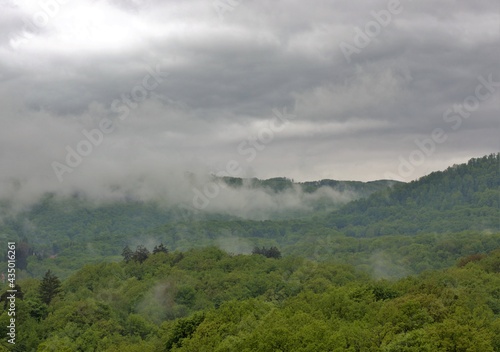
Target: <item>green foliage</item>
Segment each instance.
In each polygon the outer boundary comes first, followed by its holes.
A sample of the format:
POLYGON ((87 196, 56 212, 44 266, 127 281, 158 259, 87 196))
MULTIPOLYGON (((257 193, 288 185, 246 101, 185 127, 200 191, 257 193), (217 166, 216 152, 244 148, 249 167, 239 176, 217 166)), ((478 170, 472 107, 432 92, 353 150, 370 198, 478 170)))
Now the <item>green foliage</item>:
MULTIPOLYGON (((500 300, 498 293, 500 278, 495 270, 500 262, 498 249, 486 255, 458 260, 456 266, 440 271, 432 271, 394 281, 374 279, 348 265, 332 263, 317 263, 294 257, 285 257, 279 260, 258 255, 231 255, 211 246, 205 249, 187 251, 180 260, 176 252, 154 254, 142 263, 125 261, 87 266, 63 282, 64 299, 54 301, 49 307, 36 299, 37 285, 32 281, 21 282, 25 291, 24 299, 18 301, 19 344, 17 351, 39 350, 44 351, 143 351, 314 351, 497 351, 500 346, 500 300)), ((5 334, 8 319, 7 310, 0 314, 0 333, 5 334)))
POLYGON ((259 254, 264 256, 268 258, 273 258, 277 259, 281 258, 281 253, 277 247, 273 246, 269 248, 264 247, 260 248, 258 247, 254 247, 252 254, 259 254))
MULTIPOLYGON (((119 259, 132 260, 131 246, 142 245, 141 251, 156 250, 141 243, 141 237, 157 242, 156 252, 180 251, 217 245, 232 253, 249 253, 253 247, 277 247, 284 256, 294 254, 317 260, 335 259, 372 272, 380 277, 397 277, 452 265, 460 257, 490 251, 500 246, 500 193, 499 154, 493 154, 482 158, 472 159, 466 164, 454 166, 442 172, 436 172, 408 184, 388 181, 360 182, 325 180, 298 184, 282 177, 265 181, 256 180, 224 179, 231 187, 256 187, 272 194, 292 191, 314 192, 325 187, 340 191, 348 191, 365 197, 332 211, 311 204, 314 213, 267 214, 269 221, 246 220, 215 213, 195 213, 173 206, 131 201, 94 204, 80 197, 63 198, 48 194, 30 209, 15 216, 5 216, 0 228, 0 232, 12 240, 18 239, 21 264, 20 275, 27 274, 41 278, 48 269, 62 279, 86 264, 119 259)), ((136 259, 143 262, 146 256, 137 254, 136 259)), ((8 202, 0 202, 0 207, 8 208, 8 202)))
POLYGON ((132 254, 131 259, 142 264, 149 256, 150 253, 148 249, 141 245, 139 245, 134 253, 132 254))
POLYGON ((196 330, 199 325, 203 322, 204 318, 204 314, 196 314, 191 317, 177 320, 173 327, 165 346, 168 351, 174 347, 179 347, 184 339, 190 338, 196 330))
POLYGON ((330 214, 326 220, 328 225, 348 235, 359 237, 389 235, 401 233, 409 235, 436 232, 440 233, 457 232, 468 230, 481 231, 500 231, 500 153, 479 158, 471 159, 467 164, 455 165, 442 172, 435 172, 407 184, 397 184, 393 188, 372 194, 368 198, 357 200, 346 205, 336 212, 330 214))
MULTIPOLYGON (((15 351, 321 351, 500 351, 500 288, 499 155, 495 154, 435 173, 408 184, 382 182, 363 186, 370 197, 353 202, 328 214, 317 212, 312 216, 289 214, 286 220, 251 221, 215 214, 193 216, 180 209, 162 207, 150 203, 130 202, 95 205, 76 197, 64 200, 49 194, 29 211, 16 217, 6 217, 0 228, 4 238, 18 239, 20 258, 17 310, 18 336, 15 351), (147 247, 153 240, 161 245, 147 247), (135 253, 128 247, 138 245, 135 253)), ((299 187, 306 193, 325 187, 349 189, 360 185, 328 180, 297 185, 292 180, 278 178, 264 181, 253 180, 253 185, 273 194, 295 190, 299 187)), ((0 315, 0 334, 5 336, 9 317, 5 306, 0 315)), ((248 180, 226 179, 228 186, 239 188, 248 180)), ((3 340, 0 349, 10 347, 3 340)))
POLYGON ((124 328, 123 332, 132 336, 135 335, 139 337, 144 340, 150 337, 157 335, 158 331, 158 327, 150 322, 142 316, 138 314, 130 314, 127 318, 124 324, 124 328))
POLYGON ((155 246, 153 250, 153 254, 162 253, 168 254, 168 250, 164 245, 162 242, 160 245, 155 246))
POLYGON ((122 255, 125 262, 130 262, 128 261, 132 260, 134 253, 130 248, 128 245, 126 246, 125 246, 122 252, 122 255))
POLYGON ((40 284, 39 289, 39 296, 43 303, 49 305, 53 299, 61 292, 61 283, 57 276, 55 276, 49 269, 45 275, 40 284))
MULTIPOLYGON (((9 291, 11 290, 10 286, 0 297, 0 302, 4 302, 3 306, 4 310, 8 308, 9 302, 10 302, 8 298, 11 294, 9 291)), ((15 295, 16 299, 23 299, 24 297, 24 293, 20 285, 16 284, 15 285, 13 289, 16 291, 15 295)))

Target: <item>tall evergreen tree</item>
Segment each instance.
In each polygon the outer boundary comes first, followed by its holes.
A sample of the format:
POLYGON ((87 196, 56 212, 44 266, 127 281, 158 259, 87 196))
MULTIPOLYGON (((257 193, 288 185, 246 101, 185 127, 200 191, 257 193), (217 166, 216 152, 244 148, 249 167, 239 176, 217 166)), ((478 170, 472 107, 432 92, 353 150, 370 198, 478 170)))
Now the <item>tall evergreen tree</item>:
POLYGON ((45 275, 40 284, 39 289, 39 295, 42 301, 48 305, 52 300, 55 297, 61 292, 61 283, 57 276, 55 276, 49 269, 45 275))

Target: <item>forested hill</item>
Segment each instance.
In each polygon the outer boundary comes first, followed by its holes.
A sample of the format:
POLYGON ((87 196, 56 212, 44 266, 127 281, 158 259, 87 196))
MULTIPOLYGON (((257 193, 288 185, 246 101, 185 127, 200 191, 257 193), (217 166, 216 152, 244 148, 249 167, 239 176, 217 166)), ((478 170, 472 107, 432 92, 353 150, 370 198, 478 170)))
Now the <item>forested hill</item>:
MULTIPOLYGON (((349 264, 383 277, 396 277, 451 265, 459 257, 500 248, 500 214, 499 153, 471 160, 466 164, 451 167, 443 172, 436 172, 408 184, 396 184, 390 189, 380 190, 367 198, 354 201, 332 212, 317 211, 297 217, 288 214, 287 219, 253 220, 216 213, 201 212, 195 216, 182 208, 165 209, 155 203, 117 202, 98 205, 78 198, 61 200, 54 196, 47 196, 29 211, 13 217, 4 217, 0 225, 0 241, 18 241, 17 269, 26 270, 27 274, 39 277, 48 269, 63 277, 87 263, 118 259, 125 245, 134 248, 138 245, 150 246, 150 243, 163 243, 171 250, 185 251, 194 248, 215 245, 231 253, 249 253, 254 246, 277 246, 285 256, 293 254, 318 260, 334 259, 349 264)), ((292 180, 272 179, 264 181, 252 181, 257 189, 267 188, 269 193, 281 197, 292 180)), ((303 194, 324 189, 327 182, 332 186, 349 186, 349 182, 327 181, 312 183, 294 184, 293 189, 301 188, 303 194)), ((249 180, 232 179, 233 187, 250 187, 242 184, 249 180)), ((376 187, 387 187, 390 181, 382 181, 376 187)))
MULTIPOLYGON (((500 251, 465 257, 446 270, 430 272, 394 281, 376 280, 348 265, 311 262, 299 257, 267 258, 262 255, 231 255, 213 247, 179 253, 160 251, 150 254, 140 262, 132 259, 86 266, 62 282, 50 272, 41 279, 18 280, 16 307, 17 338, 15 347, 9 346, 5 337, 0 342, 0 351, 105 351, 109 352, 178 351, 244 351, 370 351, 379 352, 424 351, 455 351, 492 352, 500 350, 499 326, 500 306, 498 291, 500 284, 500 251)), ((6 337, 10 320, 7 309, 0 309, 0 332, 6 337)), ((0 283, 0 302, 8 297, 7 285, 0 283)))
POLYGON ((229 186, 238 189, 244 188, 257 189, 262 189, 273 193, 277 193, 294 190, 295 191, 301 191, 307 193, 312 193, 316 192, 322 188, 328 188, 340 192, 351 192, 357 198, 364 198, 375 192, 386 189, 402 182, 391 180, 379 180, 366 182, 356 181, 343 181, 339 180, 325 179, 318 181, 296 182, 292 179, 284 177, 277 177, 263 180, 252 178, 221 177, 220 179, 229 186))
MULTIPOLYGON (((176 204, 158 204, 152 201, 113 201, 96 203, 77 195, 65 198, 52 194, 46 194, 30 208, 13 216, 9 216, 9 200, 0 201, 0 233, 15 239, 26 238, 32 243, 44 247, 55 242, 54 247, 64 247, 66 243, 108 234, 136 234, 168 223, 216 220, 227 221, 245 218, 249 214, 233 215, 226 213, 223 208, 214 211, 200 212, 189 206, 176 204)), ((309 215, 311 211, 334 209, 352 199, 358 199, 389 187, 398 182, 385 180, 369 182, 325 180, 314 182, 296 183, 286 178, 276 178, 265 180, 255 179, 224 178, 223 181, 237 190, 244 187, 248 190, 260 190, 268 194, 271 201, 281 193, 290 191, 289 196, 297 200, 302 199, 298 193, 311 194, 317 192, 316 197, 307 198, 309 207, 289 209, 284 204, 282 209, 267 211, 263 204, 262 209, 267 215, 268 219, 279 218, 289 218, 309 215), (329 196, 325 189, 337 191, 333 196, 329 196)))
MULTIPOLYGON (((9 200, 0 200, 0 232, 9 236, 29 238, 33 242, 52 242, 56 239, 60 246, 67 240, 71 241, 81 237, 89 238, 104 233, 138 233, 167 223, 215 220, 225 221, 246 218, 248 214, 227 214, 222 206, 217 212, 211 211, 206 212, 194 211, 193 206, 178 204, 158 204, 152 201, 114 201, 95 203, 78 195, 71 197, 62 197, 52 194, 46 194, 30 208, 13 216, 9 216, 9 200)), ((263 180, 255 178, 250 179, 232 178, 226 177, 221 180, 236 190, 244 188, 251 191, 262 191, 269 195, 267 199, 271 201, 280 194, 288 191, 290 197, 297 200, 301 199, 308 202, 308 207, 289 209, 283 203, 283 210, 273 207, 273 211, 266 211, 264 204, 262 208, 268 219, 279 218, 289 218, 308 215, 312 211, 322 211, 337 208, 350 200, 366 197, 377 191, 383 190, 398 183, 397 181, 383 180, 369 182, 324 180, 312 182, 296 183, 286 177, 263 180), (299 194, 316 194, 316 196, 305 199, 299 194), (338 192, 330 196, 326 190, 338 192)))
POLYGON ((405 184, 397 184, 391 189, 375 193, 366 199, 353 201, 327 217, 326 222, 329 226, 334 227, 350 235, 361 236, 396 234, 412 234, 426 232, 453 232, 465 230, 481 230, 500 231, 500 153, 482 157, 471 159, 467 164, 455 165, 450 167, 444 171, 434 172, 415 181, 405 184))
MULTIPOLYGON (((205 240, 196 242, 201 233, 197 230, 207 228, 206 224, 215 221, 222 226, 233 221, 252 218, 249 212, 239 214, 228 205, 214 210, 198 211, 188 204, 171 204, 166 201, 162 204, 153 201, 119 200, 95 202, 80 194, 68 198, 48 193, 27 209, 17 213, 12 213, 9 199, 0 200, 0 241, 15 241, 22 243, 19 269, 31 268, 31 274, 40 274, 41 270, 36 272, 37 264, 29 265, 26 261, 28 255, 44 260, 55 257, 54 261, 59 268, 64 267, 66 272, 76 269, 88 262, 96 262, 120 253, 125 244, 135 245, 146 234, 157 233, 156 229, 166 226, 177 228, 189 228, 191 234, 174 237, 190 245, 181 247, 181 243, 174 242, 174 238, 160 238, 173 247, 189 248, 207 243, 205 240)), ((300 217, 307 217, 319 211, 324 212, 335 209, 353 199, 364 197, 393 185, 396 182, 383 180, 370 182, 323 180, 318 182, 296 183, 286 178, 275 178, 266 180, 227 178, 216 181, 225 183, 231 187, 234 196, 241 194, 242 203, 258 193, 267 204, 253 204, 266 219, 290 219, 300 217), (291 200, 297 205, 293 208, 288 207, 286 200, 291 200)), ((218 227, 215 230, 218 236, 222 227, 218 227)))

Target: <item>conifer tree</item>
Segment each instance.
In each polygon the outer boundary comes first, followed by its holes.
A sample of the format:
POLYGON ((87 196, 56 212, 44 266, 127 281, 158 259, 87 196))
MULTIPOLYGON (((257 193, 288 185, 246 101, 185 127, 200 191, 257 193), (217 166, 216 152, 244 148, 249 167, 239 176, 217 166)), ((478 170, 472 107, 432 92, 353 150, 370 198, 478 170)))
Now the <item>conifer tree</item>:
POLYGON ((39 289, 39 295, 42 301, 48 305, 52 300, 55 297, 61 292, 61 283, 57 276, 55 276, 49 269, 45 275, 40 284, 39 289))

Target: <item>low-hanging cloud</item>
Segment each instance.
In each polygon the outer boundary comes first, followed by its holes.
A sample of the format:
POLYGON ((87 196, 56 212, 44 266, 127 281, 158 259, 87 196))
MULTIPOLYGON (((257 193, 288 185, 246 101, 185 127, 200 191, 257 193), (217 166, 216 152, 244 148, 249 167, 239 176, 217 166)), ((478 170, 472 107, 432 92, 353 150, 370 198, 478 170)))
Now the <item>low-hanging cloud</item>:
MULTIPOLYGON (((197 174, 200 179, 225 168, 228 161, 235 160, 243 170, 242 176, 265 178, 284 176, 298 180, 338 179, 375 180, 397 171, 400 155, 408 155, 415 149, 414 139, 427 137, 432 130, 443 127, 442 113, 449 107, 462 102, 474 89, 480 76, 498 81, 499 17, 495 1, 404 2, 404 10, 348 63, 338 45, 353 38, 357 29, 372 19, 371 12, 386 9, 387 1, 340 3, 320 0, 313 6, 296 0, 284 2, 242 1, 221 18, 210 1, 157 1, 153 0, 72 2, 53 1, 49 10, 36 1, 6 1, 0 16, 0 121, 0 198, 15 199, 18 205, 29 205, 46 192, 68 195, 78 193, 93 199, 136 199, 191 204, 193 187, 185 173, 197 174), (273 115, 273 108, 289 107, 296 116, 250 163, 238 152, 238 145, 257 132, 273 115), (51 163, 66 161, 68 146, 74 149, 85 136, 82 131, 96 129, 105 118, 114 122, 112 131, 60 183, 51 163), (165 73, 157 87, 147 80, 144 98, 139 88, 152 68, 165 73), (130 110, 124 120, 119 108, 126 106, 130 110), (124 96, 137 106, 124 103, 124 96)), ((412 178, 498 150, 498 111, 499 93, 497 89, 446 141, 411 174, 412 178)), ((308 208, 313 196, 337 200, 345 196, 326 189, 316 195, 288 192, 271 196, 262 191, 226 189, 209 205, 219 211, 224 204, 257 217, 259 209, 308 208)))

